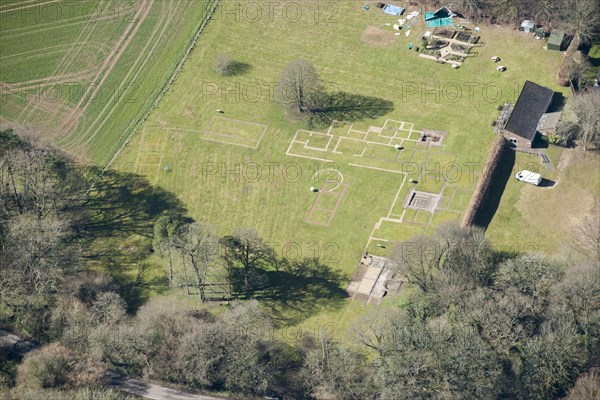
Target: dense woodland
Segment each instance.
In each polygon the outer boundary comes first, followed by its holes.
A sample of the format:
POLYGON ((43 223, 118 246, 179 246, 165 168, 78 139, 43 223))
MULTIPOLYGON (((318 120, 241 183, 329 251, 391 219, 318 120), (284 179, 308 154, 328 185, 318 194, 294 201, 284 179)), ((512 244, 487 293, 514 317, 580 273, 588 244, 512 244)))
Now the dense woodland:
POLYGON ((399 246, 391 255, 412 286, 394 306, 389 306, 356 323, 348 337, 323 328, 292 339, 276 334, 282 327, 274 304, 299 305, 321 297, 343 297, 342 278, 318 260, 283 260, 252 231, 245 228, 218 239, 207 224, 191 220, 173 196, 149 185, 134 174, 105 173, 78 165, 47 143, 7 131, 0 133, 0 325, 39 341, 44 346, 21 359, 3 352, 0 382, 8 398, 117 398, 122 395, 103 387, 105 371, 109 370, 200 390, 217 390, 243 399, 276 394, 288 399, 543 399, 554 398, 587 399, 600 389, 597 371, 600 365, 600 227, 594 219, 582 225, 580 235, 571 241, 572 253, 554 260, 539 254, 508 254, 495 252, 480 231, 444 225, 434 237, 420 237, 399 246), (141 262, 155 252, 164 263, 165 286, 192 289, 193 302, 162 296, 147 299, 136 296, 136 288, 115 279, 120 263, 141 262), (205 290, 209 277, 218 276, 224 287, 218 294, 230 300, 221 307, 208 306, 213 295, 205 290), (120 249, 114 243, 132 235, 141 239, 120 249))
POLYGON ((518 25, 525 19, 529 19, 548 29, 561 29, 570 35, 577 36, 581 42, 590 42, 597 38, 600 27, 600 16, 597 11, 600 6, 599 0, 459 0, 454 0, 449 2, 439 1, 428 2, 437 6, 448 5, 452 11, 457 12, 470 19, 477 21, 485 20, 492 23, 511 25, 518 25))

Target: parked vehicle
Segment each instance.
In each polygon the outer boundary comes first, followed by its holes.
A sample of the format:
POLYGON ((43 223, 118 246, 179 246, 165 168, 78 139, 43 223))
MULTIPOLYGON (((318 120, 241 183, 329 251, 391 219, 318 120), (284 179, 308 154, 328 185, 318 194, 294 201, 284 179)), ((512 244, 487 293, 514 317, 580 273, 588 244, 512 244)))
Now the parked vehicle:
POLYGON ((532 184, 537 186, 542 182, 542 178, 540 174, 536 173, 526 170, 522 170, 516 173, 515 177, 516 179, 523 182, 532 184))

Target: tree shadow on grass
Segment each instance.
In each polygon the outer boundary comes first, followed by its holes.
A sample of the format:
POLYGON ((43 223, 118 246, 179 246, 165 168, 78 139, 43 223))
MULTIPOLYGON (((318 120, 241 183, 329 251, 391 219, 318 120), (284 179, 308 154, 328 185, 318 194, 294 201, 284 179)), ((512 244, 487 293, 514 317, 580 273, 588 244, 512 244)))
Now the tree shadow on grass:
POLYGON ((87 193, 83 203, 84 217, 77 222, 78 237, 83 238, 84 247, 83 253, 90 266, 108 272, 112 278, 119 286, 119 292, 126 302, 130 312, 134 311, 153 294, 168 291, 168 280, 160 264, 154 265, 148 260, 153 254, 151 240, 153 235, 154 223, 164 211, 185 215, 187 211, 174 194, 151 185, 145 177, 132 173, 123 173, 109 170, 101 174, 96 170, 91 170, 89 175, 95 178, 92 190, 87 193))
POLYGON ((592 66, 592 67, 596 67, 600 66, 600 55, 599 57, 595 57, 596 54, 589 55, 594 45, 595 44, 591 42, 589 43, 582 43, 579 47, 580 51, 588 56, 588 60, 592 66))
POLYGON ((506 187, 512 175, 516 157, 515 151, 509 148, 505 148, 501 160, 501 165, 496 170, 492 179, 493 183, 490 187, 481 205, 474 221, 475 225, 482 227, 483 229, 487 229, 493 218, 497 210, 506 187))
POLYGON ((252 69, 251 65, 247 63, 237 61, 234 61, 229 65, 228 69, 227 76, 237 76, 242 75, 248 72, 252 69))
POLYGON ((269 308, 272 316, 277 322, 295 324, 319 312, 329 309, 339 309, 343 306, 348 295, 342 286, 346 280, 343 275, 316 259, 310 258, 291 260, 286 259, 278 260, 274 270, 262 271, 263 284, 253 292, 253 298, 259 300, 269 308))
POLYGON ((598 58, 589 57, 589 61, 593 68, 594 67, 600 67, 600 57, 598 58))
POLYGON ((388 114, 394 110, 394 106, 393 102, 380 98, 360 95, 343 92, 325 93, 320 102, 320 106, 311 112, 310 121, 310 125, 330 125, 333 120, 344 121, 356 121, 369 118, 373 119, 388 114))
POLYGON ((154 294, 161 294, 169 290, 169 284, 167 276, 163 273, 162 268, 160 268, 160 274, 156 275, 156 266, 145 262, 136 265, 135 277, 131 278, 126 277, 121 277, 120 292, 121 296, 128 300, 127 303, 128 312, 133 313, 142 305, 154 294))
POLYGON ((114 171, 105 171, 94 184, 93 188, 87 195, 84 205, 88 217, 78 228, 83 237, 93 239, 107 237, 138 235, 150 238, 153 234, 153 225, 156 220, 163 212, 168 211, 184 215, 186 210, 174 194, 157 187, 151 185, 145 177, 131 173, 122 173, 114 171))
POLYGON ((102 248, 102 254, 95 257, 94 263, 109 274, 118 287, 117 291, 126 302, 128 312, 133 313, 153 295, 165 293, 170 289, 168 279, 161 263, 155 263, 148 259, 150 254, 151 244, 147 238, 131 238, 126 241, 118 240, 104 240, 96 244, 97 248, 102 248))

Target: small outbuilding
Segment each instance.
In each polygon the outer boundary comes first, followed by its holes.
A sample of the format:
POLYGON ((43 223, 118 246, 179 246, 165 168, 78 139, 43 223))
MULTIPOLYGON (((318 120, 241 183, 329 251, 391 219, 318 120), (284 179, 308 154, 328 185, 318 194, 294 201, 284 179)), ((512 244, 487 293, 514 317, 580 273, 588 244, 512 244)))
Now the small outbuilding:
POLYGON ((552 31, 548 40, 547 47, 548 50, 557 51, 562 51, 563 49, 563 44, 565 40, 565 33, 561 31, 552 31))
POLYGON ((383 7, 383 11, 387 14, 393 15, 396 16, 401 15, 404 13, 405 9, 401 7, 393 5, 388 4, 383 7))
POLYGON ((519 29, 519 31, 524 32, 531 33, 535 31, 536 26, 534 22, 529 20, 524 20, 526 21, 523 21, 519 29))

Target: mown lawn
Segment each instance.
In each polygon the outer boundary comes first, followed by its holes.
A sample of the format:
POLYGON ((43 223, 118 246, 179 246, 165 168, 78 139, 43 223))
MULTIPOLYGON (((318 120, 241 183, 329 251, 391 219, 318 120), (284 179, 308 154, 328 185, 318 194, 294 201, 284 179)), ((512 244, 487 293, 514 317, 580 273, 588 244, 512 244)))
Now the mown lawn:
MULTIPOLYGON (((359 2, 338 2, 336 12, 323 9, 315 16, 321 2, 301 2, 301 17, 283 17, 281 6, 274 9, 272 19, 265 16, 255 20, 235 14, 238 2, 228 1, 220 6, 175 83, 117 160, 119 168, 137 171, 162 188, 177 194, 193 218, 210 222, 221 235, 230 233, 237 227, 253 227, 284 257, 292 246, 296 257, 319 256, 348 279, 354 269, 379 218, 388 216, 395 196, 400 195, 392 214, 401 214, 408 183, 401 187, 404 175, 352 166, 347 158, 328 152, 320 153, 326 161, 288 156, 286 152, 297 130, 308 128, 306 121, 291 118, 273 98, 272 90, 286 64, 297 59, 305 59, 313 64, 330 90, 373 97, 393 102, 394 110, 373 119, 354 121, 355 130, 365 131, 371 126, 382 127, 387 119, 412 122, 416 129, 428 128, 447 131, 443 150, 430 152, 430 158, 417 159, 421 174, 425 162, 426 173, 413 188, 436 193, 455 193, 452 204, 464 213, 483 162, 494 137, 489 123, 496 118, 498 104, 516 98, 526 79, 560 90, 554 83, 554 73, 560 62, 561 54, 543 51, 541 42, 515 31, 481 25, 481 43, 462 67, 456 70, 419 57, 407 44, 411 41, 418 45, 426 28, 421 24, 412 28, 408 39, 403 32, 392 46, 382 47, 362 42, 360 38, 366 27, 394 23, 395 19, 374 8, 365 13, 359 2), (352 180, 329 227, 307 223, 306 219, 316 196, 309 191, 315 171, 333 167, 352 180), (218 108, 224 111, 223 117, 266 125, 267 130, 257 149, 236 145, 235 132, 216 143, 205 131, 218 108), (223 52, 245 67, 242 74, 221 78, 213 72, 212 65, 216 55, 223 52), (458 165, 461 173, 448 181, 441 172, 452 161, 458 165), (500 74, 489 58, 499 55, 509 70, 500 74)), ((414 234, 430 232, 443 222, 456 219, 460 214, 441 212, 434 215, 428 227, 423 215, 414 216, 414 224, 385 222, 375 236, 388 240, 407 240, 414 234)), ((328 321, 338 321, 347 311, 333 303, 318 314, 328 321)), ((315 126, 309 130, 327 132, 327 126, 315 126)))
POLYGON ((558 169, 552 172, 546 171, 537 157, 518 153, 512 175, 525 166, 536 166, 543 177, 555 183, 553 187, 538 187, 513 180, 509 180, 497 212, 487 231, 487 236, 499 249, 510 252, 537 251, 557 255, 566 255, 573 252, 575 242, 579 240, 579 226, 585 218, 596 218, 600 209, 599 199, 600 187, 600 157, 593 153, 585 154, 581 149, 565 149, 562 153, 558 169))

